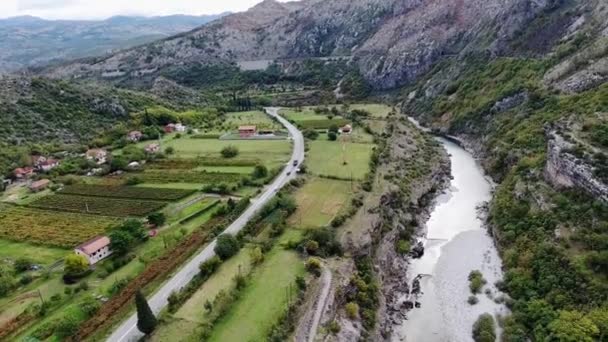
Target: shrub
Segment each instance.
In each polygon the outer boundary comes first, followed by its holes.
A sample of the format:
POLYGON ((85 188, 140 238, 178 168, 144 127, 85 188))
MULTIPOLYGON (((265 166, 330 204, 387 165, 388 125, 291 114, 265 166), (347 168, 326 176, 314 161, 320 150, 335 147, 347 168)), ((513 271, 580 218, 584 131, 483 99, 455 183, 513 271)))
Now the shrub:
POLYGON ((482 287, 486 284, 486 280, 483 277, 482 273, 477 270, 473 270, 475 271, 471 271, 468 277, 469 283, 469 287, 471 291, 473 294, 477 294, 481 292, 482 287))
POLYGON ((240 247, 238 240, 234 236, 230 234, 222 234, 217 239, 217 243, 214 249, 215 253, 223 260, 226 260, 235 255, 239 251, 240 247))
POLYGON ((493 318, 490 314, 486 313, 481 315, 480 315, 476 322, 474 323, 472 335, 475 342, 493 342, 496 340, 495 323, 493 318))
POLYGON ((89 268, 89 263, 85 257, 80 255, 74 254, 70 254, 65 258, 64 263, 64 274, 72 276, 82 274, 86 272, 89 268))
POLYGON ((320 259, 314 257, 310 257, 306 262, 306 269, 317 276, 319 276, 321 272, 320 273, 321 267, 321 263, 320 259))
POLYGON ((63 339, 74 335, 78 331, 79 323, 78 319, 72 315, 67 315, 60 319, 57 323, 55 330, 55 334, 61 339, 63 339))
POLYGON ((160 212, 156 212, 151 214, 147 217, 149 223, 154 225, 158 227, 160 227, 164 225, 166 221, 166 217, 164 213, 160 212))
POLYGON ((310 129, 306 129, 303 133, 303 136, 308 139, 312 140, 316 140, 320 134, 314 129, 308 128, 310 129))
POLYGON ((175 152, 175 151, 174 147, 170 146, 165 149, 165 154, 170 155, 174 154, 175 152))
POLYGON ((221 151, 222 156, 227 159, 236 157, 239 153, 239 149, 234 146, 225 146, 221 151))
POLYGON ((477 304, 479 301, 477 297, 473 295, 472 295, 468 297, 467 302, 468 304, 473 305, 477 304))
POLYGON ((331 131, 329 132, 328 133, 328 137, 329 141, 336 141, 337 139, 337 134, 331 131))
POLYGON ((205 278, 209 276, 214 273, 217 268, 221 265, 222 261, 218 256, 215 256, 204 262, 199 265, 200 275, 201 277, 205 278))
POLYGON ((350 302, 346 304, 345 309, 346 314, 349 319, 354 320, 358 318, 359 314, 359 306, 357 303, 353 302, 350 302))
POLYGON ((15 260, 14 266, 15 272, 19 273, 24 272, 30 269, 33 264, 31 260, 27 258, 23 257, 24 258, 19 258, 15 260))
POLYGON ((262 165, 256 165, 252 174, 252 178, 254 179, 258 179, 267 177, 268 175, 268 170, 266 166, 262 165))

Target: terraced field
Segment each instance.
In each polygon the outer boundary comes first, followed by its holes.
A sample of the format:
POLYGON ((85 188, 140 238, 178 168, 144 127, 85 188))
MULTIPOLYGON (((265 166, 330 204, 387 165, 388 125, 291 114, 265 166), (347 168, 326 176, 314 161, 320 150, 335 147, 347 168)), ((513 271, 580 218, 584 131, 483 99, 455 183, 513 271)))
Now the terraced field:
POLYGON ((166 183, 187 183, 210 184, 224 183, 231 184, 238 183, 243 178, 243 174, 239 173, 231 173, 209 172, 186 170, 160 170, 150 169, 138 175, 145 183, 155 183, 159 184, 166 183))
POLYGON ((111 217, 62 212, 57 212, 23 207, 0 205, 0 237, 9 240, 67 248, 71 248, 88 239, 103 232, 120 223, 120 219, 111 217))

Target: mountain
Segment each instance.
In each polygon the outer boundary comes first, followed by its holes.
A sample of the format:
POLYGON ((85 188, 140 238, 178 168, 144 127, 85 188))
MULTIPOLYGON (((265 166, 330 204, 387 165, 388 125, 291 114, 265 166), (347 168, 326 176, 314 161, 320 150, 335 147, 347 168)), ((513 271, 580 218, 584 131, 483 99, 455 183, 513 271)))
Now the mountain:
POLYGON ((171 76, 177 69, 188 75, 187 70, 203 65, 232 64, 245 61, 334 57, 345 56, 352 58, 367 81, 376 89, 390 89, 410 84, 447 56, 461 56, 473 54, 496 56, 511 56, 546 52, 574 22, 585 5, 566 0, 462 0, 454 1, 386 0, 306 0, 298 2, 281 3, 273 0, 266 0, 246 12, 229 15, 210 24, 186 33, 145 45, 97 58, 77 61, 47 70, 46 74, 53 77, 88 77, 117 81, 147 79, 160 75, 171 76), (530 24, 538 26, 529 39, 539 41, 528 49, 513 44, 531 28, 530 24), (554 18, 564 8, 577 8, 565 16, 554 18), (552 22, 550 28, 541 28, 544 19, 552 22))
POLYGON ((3 48, 0 52, 0 72, 14 71, 25 67, 43 65, 53 62, 103 54, 116 50, 150 42, 199 27, 226 14, 219 15, 197 16, 179 15, 152 17, 141 17, 117 16, 101 21, 84 21, 62 20, 52 21, 30 16, 22 16, 0 20, 0 44, 3 48))

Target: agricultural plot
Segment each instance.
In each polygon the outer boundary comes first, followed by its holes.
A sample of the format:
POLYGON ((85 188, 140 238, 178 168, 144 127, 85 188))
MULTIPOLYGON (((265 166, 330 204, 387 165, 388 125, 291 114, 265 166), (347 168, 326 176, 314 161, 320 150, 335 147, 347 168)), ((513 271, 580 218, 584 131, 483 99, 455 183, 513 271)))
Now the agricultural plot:
POLYGON ((32 245, 28 243, 12 241, 3 239, 0 239, 0 260, 15 260, 25 256, 35 263, 41 265, 46 266, 52 264, 65 256, 69 252, 64 249, 60 248, 32 245))
POLYGON ((267 129, 276 130, 284 128, 280 124, 274 121, 266 114, 260 111, 248 111, 250 112, 245 112, 227 113, 225 116, 225 122, 224 126, 229 130, 236 130, 239 126, 244 125, 256 125, 260 129, 267 129))
POLYGON ((145 183, 155 183, 159 184, 166 183, 185 183, 208 184, 216 184, 220 183, 233 184, 240 182, 244 175, 240 173, 231 173, 209 172, 186 170, 159 170, 149 169, 138 175, 145 183))
POLYGON ((334 118, 334 119, 315 120, 295 121, 302 129, 328 129, 335 125, 336 126, 341 127, 351 123, 350 120, 334 118))
POLYGON ((382 104, 353 104, 349 106, 351 110, 357 109, 360 110, 364 110, 369 112, 373 118, 386 118, 392 110, 392 107, 382 104))
POLYGON ((306 183, 302 188, 298 190, 295 197, 298 207, 295 213, 289 218, 289 225, 307 228, 314 228, 327 226, 331 221, 339 212, 351 197, 352 191, 351 182, 345 181, 316 178, 306 183))
POLYGON ((304 265, 295 252, 285 250, 278 245, 269 253, 265 262, 256 270, 251 279, 251 283, 242 292, 238 300, 215 326, 208 341, 214 342, 225 341, 265 341, 269 331, 285 311, 287 304, 286 289, 294 284, 296 277, 305 273, 304 265))
POLYGON ((310 151, 306 162, 311 173, 327 177, 333 177, 346 180, 361 180, 369 171, 369 163, 374 148, 374 144, 346 143, 333 141, 312 141, 310 144, 310 151))
POLYGON ((126 186, 117 186, 111 187, 99 185, 90 185, 81 184, 65 186, 60 192, 62 194, 101 197, 106 197, 132 199, 167 201, 173 201, 181 199, 193 193, 195 191, 182 189, 152 188, 142 188, 126 186))
POLYGON ((144 216, 165 206, 167 202, 154 201, 132 200, 96 197, 57 194, 42 198, 30 204, 31 207, 43 209, 72 212, 109 216, 121 217, 140 216, 144 216))
POLYGON ((60 212, 56 212, 15 206, 2 209, 0 207, 0 237, 13 241, 20 241, 35 244, 46 245, 67 248, 71 248, 88 239, 104 232, 110 228, 118 224, 121 220, 115 218, 60 212))
POLYGON ((149 164, 151 169, 167 169, 171 170, 182 169, 193 169, 199 167, 222 167, 226 166, 243 167, 252 167, 262 162, 260 159, 254 159, 248 160, 244 159, 208 158, 185 159, 181 158, 172 158, 170 159, 162 159, 149 164))

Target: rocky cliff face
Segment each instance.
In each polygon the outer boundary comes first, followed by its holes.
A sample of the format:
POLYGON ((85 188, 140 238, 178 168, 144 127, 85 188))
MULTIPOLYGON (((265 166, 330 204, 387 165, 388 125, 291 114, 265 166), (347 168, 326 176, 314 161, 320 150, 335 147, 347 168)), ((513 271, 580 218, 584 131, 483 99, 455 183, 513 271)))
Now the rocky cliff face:
POLYGON ((388 89, 409 84, 428 71, 446 55, 478 53, 504 54, 511 53, 508 43, 524 30, 527 25, 546 12, 564 6, 560 0, 460 0, 456 1, 386 0, 310 0, 288 3, 266 0, 248 11, 228 16, 211 24, 187 33, 140 47, 116 53, 103 58, 74 62, 47 70, 45 74, 56 77, 91 77, 112 80, 162 74, 167 69, 195 64, 235 63, 239 61, 270 60, 290 58, 309 58, 333 56, 351 56, 367 80, 377 89, 388 89))
POLYGON ((582 189, 598 199, 608 202, 608 185, 595 177, 592 167, 583 160, 578 158, 570 152, 573 149, 574 145, 563 138, 556 130, 547 132, 548 147, 547 145, 547 161, 545 169, 545 179, 558 188, 569 188, 576 187, 582 189))

